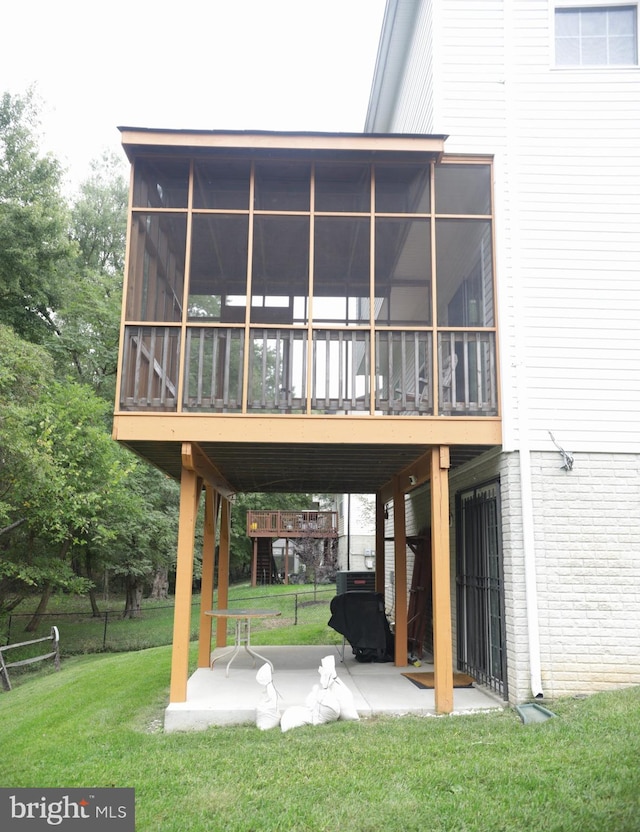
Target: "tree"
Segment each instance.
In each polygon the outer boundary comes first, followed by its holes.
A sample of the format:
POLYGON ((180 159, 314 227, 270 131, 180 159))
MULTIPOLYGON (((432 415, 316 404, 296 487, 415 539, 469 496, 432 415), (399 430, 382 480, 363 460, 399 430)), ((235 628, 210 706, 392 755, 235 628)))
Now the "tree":
POLYGON ((31 420, 33 408, 37 405, 41 392, 49 381, 52 368, 51 358, 42 348, 29 344, 20 338, 8 327, 0 324, 0 536, 11 532, 26 520, 23 498, 20 492, 20 484, 25 481, 38 482, 46 471, 46 459, 40 458, 39 447, 34 447, 31 420))
MULTIPOLYGON (((33 422, 35 440, 50 461, 47 480, 43 488, 37 490, 29 501, 28 526, 48 547, 51 558, 68 567, 77 548, 106 546, 115 537, 110 519, 129 510, 127 480, 136 461, 114 443, 106 429, 108 406, 95 395, 91 389, 75 383, 53 382, 43 396, 33 422)), ((53 587, 47 583, 42 589, 42 604, 28 628, 35 629, 39 615, 44 611, 53 587)))
POLYGON ((22 96, 4 95, 0 101, 0 610, 13 607, 28 594, 40 592, 40 605, 28 627, 35 628, 53 590, 88 592, 94 612, 98 612, 94 586, 106 569, 121 576, 127 591, 126 614, 139 604, 139 592, 157 576, 160 584, 175 560, 178 486, 112 441, 110 426, 117 358, 126 226, 127 184, 116 156, 105 156, 95 164, 70 212, 60 193, 60 164, 51 156, 40 156, 36 136, 38 113, 32 92, 22 96))
POLYGON ((137 617, 140 613, 140 603, 145 589, 159 583, 168 584, 168 575, 176 559, 179 486, 167 476, 146 464, 135 460, 136 465, 129 482, 128 505, 127 511, 114 519, 113 528, 115 535, 106 564, 110 572, 123 578, 125 590, 125 605, 123 616, 127 618, 137 617))
POLYGON ((26 594, 47 584, 80 587, 71 570, 55 568, 30 522, 32 504, 40 502, 40 495, 47 495, 49 481, 53 471, 52 460, 46 447, 37 441, 37 429, 35 425, 39 417, 41 395, 50 379, 52 364, 51 358, 43 348, 25 342, 8 327, 0 324, 0 610, 6 612, 16 607, 26 594))
POLYGON ((124 268, 128 197, 128 187, 123 161, 113 153, 104 153, 101 158, 92 162, 90 177, 81 185, 79 196, 72 207, 72 237, 78 243, 80 257, 85 267, 99 273, 121 276, 124 268))
POLYGON ((337 565, 337 540, 325 538, 316 538, 309 536, 295 539, 293 543, 294 552, 305 567, 305 575, 307 582, 313 583, 315 592, 319 583, 324 581, 335 580, 337 565))
POLYGON ((77 256, 73 265, 76 290, 67 296, 55 312, 56 337, 50 340, 49 347, 57 362, 58 372, 64 375, 70 373, 82 383, 90 384, 102 397, 113 402, 115 391, 126 232, 128 190, 121 163, 113 154, 106 154, 99 160, 93 162, 91 175, 81 186, 79 196, 71 211, 71 236, 77 246, 77 256))
POLYGON ((56 328, 51 314, 60 304, 70 288, 69 269, 75 248, 68 235, 69 222, 67 208, 61 194, 61 169, 58 161, 51 155, 40 156, 36 135, 38 113, 33 92, 29 91, 23 96, 15 96, 5 93, 0 100, 0 321, 10 325, 19 335, 32 342, 42 342, 56 328))

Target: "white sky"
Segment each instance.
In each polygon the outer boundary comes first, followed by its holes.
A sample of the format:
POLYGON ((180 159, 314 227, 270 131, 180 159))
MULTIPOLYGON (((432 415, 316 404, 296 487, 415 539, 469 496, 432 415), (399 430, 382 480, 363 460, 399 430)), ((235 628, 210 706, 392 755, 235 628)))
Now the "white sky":
POLYGON ((88 175, 90 162, 109 148, 121 153, 118 126, 194 129, 246 129, 357 132, 363 130, 386 0, 140 0, 13 0, 2 11, 3 44, 0 53, 0 92, 23 93, 32 83, 43 102, 43 150, 51 150, 68 169, 70 182, 76 184, 88 175))

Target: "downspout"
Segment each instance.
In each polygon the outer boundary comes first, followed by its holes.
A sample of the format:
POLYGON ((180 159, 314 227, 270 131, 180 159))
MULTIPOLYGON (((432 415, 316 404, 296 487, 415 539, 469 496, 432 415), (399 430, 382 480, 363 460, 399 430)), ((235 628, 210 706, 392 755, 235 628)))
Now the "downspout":
POLYGON ((347 496, 347 571, 351 570, 350 569, 350 559, 351 537, 351 495, 350 492, 347 496))
MULTIPOLYGON (((525 593, 531 693, 536 698, 543 698, 541 674, 540 641, 534 524, 534 513, 532 493, 530 435, 526 381, 527 373, 522 337, 522 327, 515 327, 514 340, 515 361, 512 362, 512 371, 516 377, 518 419, 516 440, 514 444, 519 453, 519 465, 525 593)), ((514 310, 517 320, 523 320, 524 305, 522 300, 520 286, 520 275, 513 269, 511 275, 512 279, 514 310)), ((514 242, 513 250, 518 251, 518 245, 514 242)), ((512 229, 517 223, 514 219, 512 229)))
MULTIPOLYGON (((516 77, 513 40, 514 22, 512 4, 506 3, 504 7, 503 27, 505 64, 504 82, 505 94, 505 129, 506 133, 505 164, 500 173, 502 184, 496 191, 508 196, 510 204, 510 265, 503 243, 501 257, 509 277, 512 290, 514 325, 513 345, 515 353, 510 367, 516 378, 517 400, 517 413, 503 414, 503 429, 507 421, 511 422, 510 437, 504 436, 503 450, 518 450, 519 455, 522 531, 530 686, 533 697, 542 699, 541 659, 534 524, 534 514, 532 493, 530 435, 526 379, 528 378, 525 358, 523 328, 525 302, 522 293, 522 275, 519 270, 522 260, 520 238, 520 216, 519 205, 517 91, 513 89, 516 77)), ((507 299, 498 291, 498 302, 502 298, 503 325, 502 332, 506 332, 509 313, 507 299)))
MULTIPOLYGON (((521 439, 519 453, 521 502, 522 508, 523 547, 525 578, 525 587, 531 690, 534 698, 543 698, 541 674, 540 643, 536 565, 536 552, 535 547, 530 452, 527 439, 521 439)), ((525 433, 527 426, 521 424, 521 433, 525 433)))

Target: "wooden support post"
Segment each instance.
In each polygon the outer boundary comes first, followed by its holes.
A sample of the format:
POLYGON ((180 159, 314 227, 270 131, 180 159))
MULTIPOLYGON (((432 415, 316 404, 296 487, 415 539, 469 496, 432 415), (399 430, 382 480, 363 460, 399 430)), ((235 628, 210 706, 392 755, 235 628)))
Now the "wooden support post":
POLYGON ((204 614, 213 608, 214 579, 215 569, 215 534, 219 500, 219 494, 208 484, 205 491, 205 503, 201 589, 200 618, 198 658, 198 668, 205 668, 210 666, 210 661, 212 630, 212 616, 204 614))
POLYGON ((251 580, 251 586, 256 588, 257 584, 257 572, 258 550, 258 540, 255 536, 252 543, 252 557, 251 580))
MULTIPOLYGON (((226 609, 228 605, 230 546, 231 505, 228 499, 222 499, 221 509, 218 569, 218 586, 217 609, 226 609)), ((227 619, 218 617, 216 629, 216 647, 223 647, 227 645, 227 619)))
POLYGON ((285 538, 285 554, 284 577, 284 584, 287 585, 289 584, 289 538, 285 538))
POLYGON ((175 599, 170 695, 170 703, 186 702, 186 695, 189 657, 190 623, 192 592, 194 540, 199 494, 198 476, 194 471, 183 467, 181 477, 179 524, 177 555, 175 599))
POLYGON ((434 638, 435 704, 437 714, 451 713, 453 709, 453 667, 451 611, 450 557, 449 512, 449 485, 448 481, 449 455, 449 447, 434 447, 431 451, 431 503, 432 549, 433 622, 434 638))
POLYGON ((395 658, 394 665, 399 666, 408 666, 407 640, 408 634, 407 609, 407 580, 405 500, 399 478, 393 477, 394 539, 395 602, 395 658))
POLYGON ((375 520, 375 582, 376 592, 385 593, 385 507, 381 492, 376 493, 375 520))

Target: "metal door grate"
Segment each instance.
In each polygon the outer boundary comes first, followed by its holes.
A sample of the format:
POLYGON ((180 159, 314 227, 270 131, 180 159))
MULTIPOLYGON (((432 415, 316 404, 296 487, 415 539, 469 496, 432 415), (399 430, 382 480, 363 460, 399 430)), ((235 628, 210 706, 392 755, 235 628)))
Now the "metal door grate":
POLYGON ((507 686, 502 552, 500 526, 499 482, 493 482, 458 494, 456 499, 457 533, 456 537, 457 628, 458 668, 507 698, 507 686))

